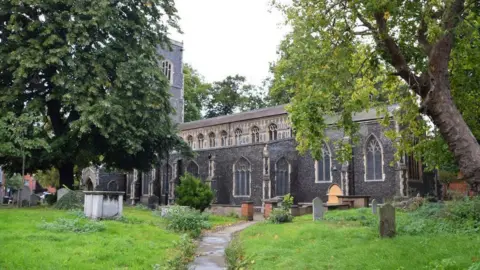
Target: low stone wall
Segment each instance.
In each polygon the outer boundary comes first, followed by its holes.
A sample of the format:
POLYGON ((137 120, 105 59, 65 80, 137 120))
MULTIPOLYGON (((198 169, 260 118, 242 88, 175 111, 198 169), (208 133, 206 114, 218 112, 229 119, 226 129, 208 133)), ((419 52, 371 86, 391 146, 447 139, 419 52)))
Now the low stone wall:
POLYGON ((228 205, 216 204, 212 204, 210 208, 206 210, 208 212, 217 215, 221 215, 225 216, 230 215, 233 213, 239 216, 241 216, 241 206, 239 205, 228 205))

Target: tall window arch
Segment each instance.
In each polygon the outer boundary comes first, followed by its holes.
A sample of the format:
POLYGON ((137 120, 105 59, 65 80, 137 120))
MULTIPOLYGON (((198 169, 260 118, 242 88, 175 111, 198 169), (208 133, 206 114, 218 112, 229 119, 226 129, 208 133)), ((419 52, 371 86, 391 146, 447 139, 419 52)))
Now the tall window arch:
POLYGON ((331 168, 332 164, 331 157, 331 153, 329 148, 327 144, 323 142, 322 146, 321 159, 315 162, 316 166, 316 182, 330 182, 332 181, 331 168))
POLYGON ((276 162, 275 167, 275 186, 276 196, 281 196, 285 195, 289 193, 290 185, 289 186, 290 180, 290 166, 288 162, 285 157, 282 157, 276 162))
POLYGON ((199 175, 199 167, 195 161, 191 160, 187 166, 187 172, 196 177, 200 176, 199 175))
POLYGON ((163 73, 172 84, 173 82, 173 63, 168 60, 164 60, 162 63, 162 71, 163 73))
POLYGON ((162 168, 162 172, 163 188, 163 194, 168 194, 168 192, 167 192, 169 188, 168 187, 170 180, 171 178, 172 180, 173 171, 173 167, 169 164, 164 164, 162 168))
POLYGON ((367 140, 365 146, 365 181, 383 181, 383 154, 382 147, 379 140, 372 134, 367 140))
POLYGON ((221 146, 224 147, 228 145, 228 134, 224 129, 221 133, 221 146))
POLYGON ((252 130, 252 143, 257 143, 260 141, 259 132, 259 128, 257 126, 253 126, 255 127, 252 127, 251 132, 252 130))
POLYGON ((189 135, 187 138, 187 144, 191 147, 193 147, 193 136, 189 135))
POLYGON ((209 147, 213 148, 214 147, 216 146, 216 137, 214 132, 211 132, 209 135, 209 147))
POLYGON ((275 140, 277 140, 277 125, 273 123, 271 123, 268 128, 269 130, 269 139, 270 141, 275 140))
POLYGON ((197 137, 198 141, 198 149, 202 149, 203 148, 204 138, 203 134, 199 134, 197 137))
POLYGON ((233 183, 234 189, 234 196, 250 196, 251 182, 251 165, 249 161, 242 156, 233 166, 233 171, 234 179, 233 183))
POLYGON ((242 130, 238 128, 235 131, 235 141, 236 145, 240 145, 241 144, 242 130))

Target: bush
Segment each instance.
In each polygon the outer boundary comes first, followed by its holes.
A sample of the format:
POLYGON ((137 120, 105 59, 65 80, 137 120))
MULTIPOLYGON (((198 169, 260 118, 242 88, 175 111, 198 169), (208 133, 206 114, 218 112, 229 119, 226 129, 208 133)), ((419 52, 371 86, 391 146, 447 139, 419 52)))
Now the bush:
POLYGON ((268 219, 269 222, 277 224, 288 222, 290 222, 293 220, 293 216, 290 213, 291 206, 293 205, 293 197, 289 194, 287 194, 283 199, 281 206, 281 208, 273 209, 268 219))
POLYGON ((57 198, 56 194, 48 194, 45 196, 45 200, 47 204, 51 206, 52 205, 56 203, 57 199, 57 198))
POLYGON ((276 208, 278 209, 273 209, 268 219, 269 222, 272 223, 278 224, 283 223, 290 222, 293 220, 293 216, 287 211, 283 210, 285 209, 280 209, 276 208))
POLYGON ((43 221, 39 226, 39 228, 46 230, 57 232, 67 232, 84 233, 88 233, 101 231, 105 230, 105 225, 100 222, 90 221, 82 218, 68 219, 64 218, 60 218, 50 223, 43 221))
POLYGON ((164 218, 168 221, 167 228, 176 232, 184 232, 190 234, 191 237, 195 238, 201 235, 201 229, 208 229, 212 227, 208 221, 209 216, 205 213, 202 213, 196 210, 189 207, 179 206, 172 206, 164 216, 164 218))
POLYGON ((243 269, 247 269, 248 264, 248 260, 245 255, 245 251, 240 241, 236 238, 229 244, 225 251, 226 260, 227 268, 229 270, 243 269))
POLYGON ((54 206, 55 208, 60 209, 66 210, 75 209, 79 209, 83 208, 84 200, 84 195, 82 191, 74 191, 70 190, 70 191, 66 193, 63 197, 58 200, 54 206))
POLYGON ((180 185, 175 189, 177 199, 176 203, 180 205, 187 206, 194 208, 202 212, 209 207, 212 202, 213 198, 213 193, 209 186, 203 183, 197 178, 188 173, 181 177, 180 185))

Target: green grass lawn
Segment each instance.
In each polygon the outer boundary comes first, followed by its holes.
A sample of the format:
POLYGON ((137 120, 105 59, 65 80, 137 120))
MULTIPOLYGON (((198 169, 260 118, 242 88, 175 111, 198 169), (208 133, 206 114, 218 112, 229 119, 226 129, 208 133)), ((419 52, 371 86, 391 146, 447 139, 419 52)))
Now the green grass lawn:
MULTIPOLYGON (((44 208, 30 208, 14 209, 0 208, 0 269, 150 269, 156 264, 163 265, 172 249, 175 241, 179 239, 179 235, 166 230, 164 221, 147 210, 143 210, 127 207, 124 212, 126 222, 114 221, 102 221, 105 225, 105 230, 99 232, 83 233, 63 232, 59 233, 38 228, 43 221, 51 222, 60 218, 75 219, 75 215, 70 212, 44 208)), ((212 216, 210 219, 213 226, 236 222, 236 219, 212 216)))
MULTIPOLYGON (((480 234, 455 234, 451 233, 422 235, 399 235, 392 239, 379 239, 378 230, 371 226, 361 226, 358 221, 321 221, 313 222, 310 215, 295 218, 293 223, 279 224, 261 223, 250 227, 240 233, 239 238, 241 245, 244 249, 246 257, 249 262, 248 269, 467 269, 474 262, 480 260, 480 234)), ((338 215, 337 211, 331 211, 326 215, 338 215)))

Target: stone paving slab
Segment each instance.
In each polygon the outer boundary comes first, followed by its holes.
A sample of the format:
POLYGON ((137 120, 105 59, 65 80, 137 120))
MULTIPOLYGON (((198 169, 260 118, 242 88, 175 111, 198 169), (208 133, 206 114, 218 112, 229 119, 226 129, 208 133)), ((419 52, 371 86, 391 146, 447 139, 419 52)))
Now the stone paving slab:
POLYGON ((197 249, 197 256, 194 261, 189 267, 189 269, 200 270, 221 270, 226 269, 225 254, 225 250, 232 239, 233 234, 246 228, 256 223, 257 221, 247 222, 227 227, 220 231, 208 233, 204 236, 202 238, 197 249))

